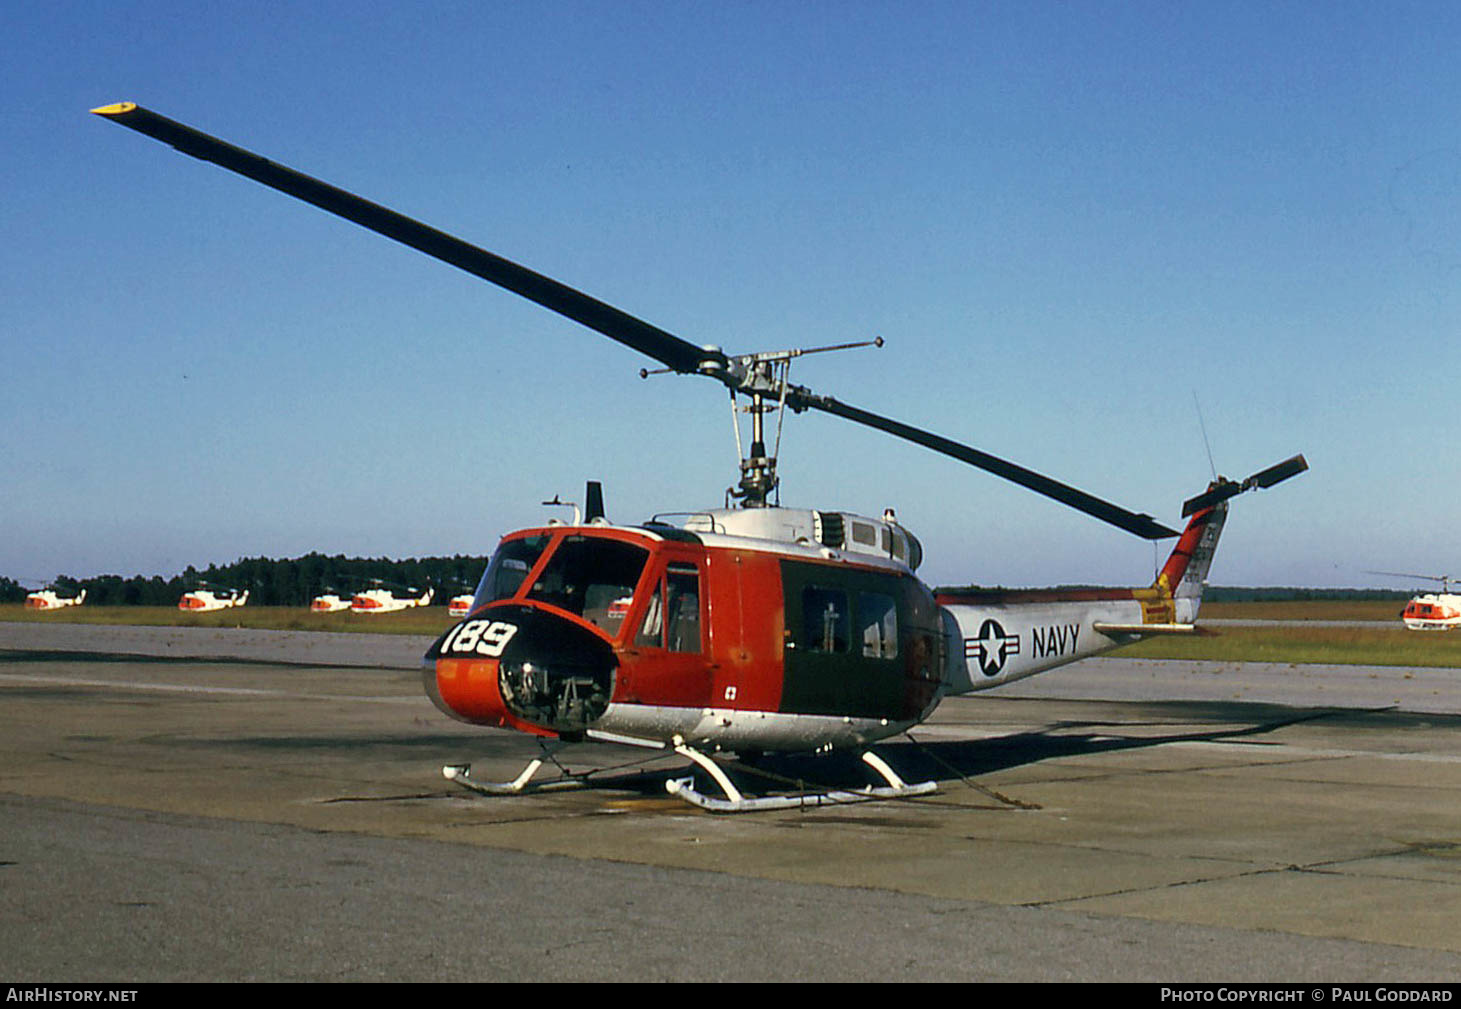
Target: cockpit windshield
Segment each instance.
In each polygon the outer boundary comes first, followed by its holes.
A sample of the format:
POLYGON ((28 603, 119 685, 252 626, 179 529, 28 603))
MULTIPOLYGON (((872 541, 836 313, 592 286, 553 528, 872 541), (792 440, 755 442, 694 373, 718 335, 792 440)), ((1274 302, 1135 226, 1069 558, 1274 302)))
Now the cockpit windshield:
POLYGON ((508 541, 502 544, 492 558, 477 588, 472 605, 473 611, 490 602, 508 598, 515 594, 549 543, 550 537, 544 533, 508 541))
POLYGON ((617 634, 632 605, 634 591, 649 557, 646 548, 619 540, 571 535, 564 538, 549 559, 539 578, 528 592, 527 597, 574 613, 612 636, 617 634))

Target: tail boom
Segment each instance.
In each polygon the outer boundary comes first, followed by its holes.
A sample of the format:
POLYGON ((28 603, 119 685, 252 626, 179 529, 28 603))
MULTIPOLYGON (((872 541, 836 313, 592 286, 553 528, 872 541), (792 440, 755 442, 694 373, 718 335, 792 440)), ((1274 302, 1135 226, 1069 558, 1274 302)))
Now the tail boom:
POLYGON ((1147 635, 1193 633, 1205 581, 1226 516, 1226 502, 1220 502, 1193 515, 1154 583, 1148 587, 1015 590, 948 588, 936 590, 935 598, 941 609, 946 649, 945 694, 958 694, 989 689, 1113 649, 1147 635))

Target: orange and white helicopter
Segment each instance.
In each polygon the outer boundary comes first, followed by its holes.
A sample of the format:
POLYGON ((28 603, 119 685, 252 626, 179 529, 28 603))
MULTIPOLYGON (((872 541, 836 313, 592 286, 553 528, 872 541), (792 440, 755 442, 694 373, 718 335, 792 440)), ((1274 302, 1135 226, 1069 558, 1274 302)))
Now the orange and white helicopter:
POLYGON ((197 589, 185 592, 179 601, 178 608, 185 612, 207 612, 244 606, 248 601, 249 590, 240 591, 232 588, 212 587, 202 583, 197 589))
POLYGON ((590 483, 583 513, 504 536, 477 588, 470 614, 440 637, 427 653, 423 686, 441 711, 466 722, 538 736, 544 752, 509 783, 477 782, 464 764, 443 768, 447 777, 482 793, 497 794, 582 785, 584 774, 533 784, 534 775, 560 746, 582 741, 606 741, 677 753, 708 773, 725 798, 698 791, 693 776, 667 781, 668 791, 715 812, 918 795, 936 790, 936 782, 906 783, 870 747, 923 722, 945 697, 997 687, 1116 647, 1148 634, 1191 633, 1230 497, 1246 490, 1271 486, 1308 468, 1299 455, 1239 482, 1220 479, 1184 505, 1182 532, 997 457, 788 382, 790 364, 810 349, 736 355, 691 343, 565 285, 412 219, 127 102, 93 110, 106 118, 349 220, 514 292, 656 360, 666 372, 707 376, 749 402, 751 442, 725 506, 633 525, 609 521, 598 484, 590 483), (779 507, 775 449, 766 451, 765 414, 777 412, 777 437, 787 411, 819 411, 880 430, 999 476, 1146 539, 1178 538, 1154 583, 1136 588, 1020 591, 930 588, 917 577, 924 547, 889 511, 877 519, 835 510, 779 507), (810 795, 745 795, 712 754, 856 750, 883 784, 810 795))
POLYGON ((1439 576, 1386 572, 1367 572, 1392 577, 1439 582, 1442 590, 1438 593, 1422 593, 1411 598, 1401 613, 1401 617, 1406 627, 1411 630, 1451 630, 1461 627, 1461 594, 1449 593, 1449 582, 1459 580, 1448 576, 1439 576))
POLYGON ((350 610, 352 597, 348 596, 343 596, 331 589, 312 598, 310 608, 313 613, 329 613, 342 612, 350 610))
POLYGON ((448 615, 455 617, 465 617, 471 612, 474 599, 474 595, 470 593, 454 595, 448 602, 448 615))
POLYGON ((429 605, 434 597, 434 589, 429 588, 423 592, 398 586, 394 587, 384 587, 386 583, 376 580, 372 588, 363 590, 354 594, 349 605, 351 612, 376 615, 429 605))
POLYGON ((61 596, 53 585, 46 588, 28 593, 26 598, 25 607, 29 609, 43 611, 53 611, 82 605, 86 597, 86 590, 82 589, 74 596, 61 596))

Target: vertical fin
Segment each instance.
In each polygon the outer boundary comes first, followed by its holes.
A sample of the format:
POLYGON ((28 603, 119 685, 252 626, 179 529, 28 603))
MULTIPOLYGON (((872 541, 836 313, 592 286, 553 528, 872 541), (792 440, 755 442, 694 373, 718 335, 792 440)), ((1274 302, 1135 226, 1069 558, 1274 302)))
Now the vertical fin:
POLYGON ((1193 515, 1161 571, 1154 586, 1173 597, 1175 605, 1175 622, 1190 623, 1196 620, 1208 574, 1227 514, 1227 504, 1224 500, 1193 515))

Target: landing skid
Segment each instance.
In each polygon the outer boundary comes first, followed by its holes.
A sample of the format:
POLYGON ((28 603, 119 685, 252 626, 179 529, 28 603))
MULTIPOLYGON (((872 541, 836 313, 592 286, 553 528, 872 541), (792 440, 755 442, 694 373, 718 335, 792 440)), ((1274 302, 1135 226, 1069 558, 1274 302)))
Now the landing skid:
POLYGON ((470 777, 471 764, 446 765, 441 769, 445 778, 469 790, 482 794, 500 796, 575 789, 587 787, 586 775, 571 775, 555 760, 554 753, 564 745, 560 743, 541 743, 543 756, 530 761, 517 778, 509 782, 483 782, 470 777), (564 777, 532 785, 531 780, 545 762, 552 760, 564 773, 564 777))
POLYGON ((745 797, 715 761, 691 747, 681 744, 675 746, 675 751, 693 761, 709 774, 726 795, 724 799, 708 796, 694 789, 692 778, 669 779, 666 783, 667 792, 708 811, 719 813, 738 813, 821 806, 904 798, 930 794, 937 790, 937 782, 931 781, 910 785, 902 781, 887 763, 870 750, 863 753, 861 758, 888 783, 885 787, 868 786, 855 792, 844 790, 782 796, 745 797))
POLYGON ((477 793, 498 796, 576 789, 587 787, 587 782, 580 778, 562 778, 533 785, 530 780, 544 762, 535 758, 517 778, 510 782, 482 782, 470 777, 471 764, 447 765, 442 768, 443 776, 448 780, 477 793))
MULTIPOLYGON (((888 783, 884 786, 867 786, 861 789, 768 796, 747 796, 734 784, 721 766, 708 756, 677 739, 672 749, 693 762, 709 774, 726 796, 722 798, 707 795, 695 789, 692 777, 672 778, 664 782, 668 793, 707 811, 717 813, 738 813, 824 806, 915 797, 937 792, 937 782, 928 781, 910 785, 904 782, 889 765, 871 750, 862 752, 861 759, 888 783)), ((476 793, 494 796, 520 795, 591 787, 588 778, 594 771, 571 774, 553 756, 566 743, 542 743, 543 756, 531 760, 517 778, 504 782, 479 781, 471 777, 469 764, 445 765, 442 770, 446 779, 476 793), (532 779, 547 761, 552 761, 563 773, 563 777, 534 784, 532 779)))

